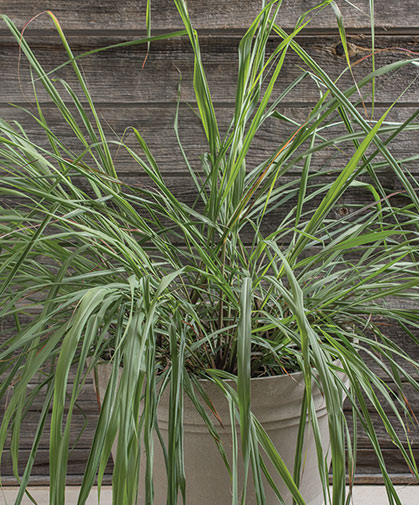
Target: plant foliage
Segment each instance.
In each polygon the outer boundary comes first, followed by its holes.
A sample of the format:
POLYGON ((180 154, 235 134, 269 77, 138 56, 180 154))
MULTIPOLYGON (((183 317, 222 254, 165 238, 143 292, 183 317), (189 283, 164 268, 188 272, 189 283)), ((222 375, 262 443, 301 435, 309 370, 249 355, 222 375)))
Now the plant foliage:
MULTIPOLYGON (((187 393, 199 404, 199 378, 207 378, 224 387, 220 379, 229 377, 237 382, 237 392, 224 390, 239 421, 243 458, 257 489, 262 489, 261 474, 251 469, 257 451, 263 452, 287 482, 296 503, 304 504, 298 489, 300 465, 297 458, 294 476, 286 475, 280 455, 250 411, 251 377, 302 371, 306 380, 306 409, 318 439, 311 389, 314 379, 322 389, 329 414, 333 488, 329 496, 327 470, 322 472, 326 503, 343 505, 347 499, 345 464, 353 471, 356 459, 356 431, 351 441, 342 407, 343 393, 352 406, 354 421, 361 424, 374 447, 391 503, 400 503, 388 474, 371 415, 371 405, 416 478, 419 474, 409 441, 400 439, 400 431, 407 433, 411 415, 402 384, 419 389, 413 373, 419 366, 390 338, 385 326, 397 327, 417 345, 419 284, 418 265, 418 185, 407 169, 410 159, 397 159, 391 151, 400 136, 418 129, 417 111, 401 123, 387 120, 391 107, 376 120, 365 118, 360 94, 372 84, 374 92, 380 77, 407 65, 417 65, 416 59, 404 60, 377 69, 352 86, 343 90, 303 49, 296 38, 314 15, 332 3, 326 0, 300 18, 293 31, 286 33, 275 21, 282 2, 274 0, 264 6, 239 43, 236 101, 228 130, 220 128, 201 57, 198 34, 192 26, 185 0, 174 0, 186 30, 147 38, 123 45, 145 44, 168 37, 189 36, 194 58, 193 84, 198 114, 208 146, 198 166, 187 158, 188 145, 182 145, 182 122, 177 108, 173 126, 196 194, 192 204, 174 192, 140 132, 132 127, 138 149, 106 132, 77 61, 86 55, 75 57, 55 16, 49 13, 64 46, 78 84, 78 91, 43 67, 25 39, 9 18, 2 16, 30 65, 37 113, 30 113, 47 142, 36 142, 17 122, 0 120, 1 206, 0 317, 15 322, 14 332, 0 347, 1 396, 8 399, 0 430, 0 455, 10 436, 14 470, 22 485, 16 504, 21 503, 50 409, 51 413, 50 440, 51 504, 63 505, 72 419, 82 387, 99 361, 110 360, 114 365, 95 431, 78 503, 83 505, 97 477, 100 484, 113 442, 118 435, 113 484, 114 504, 135 504, 138 485, 145 486, 148 504, 153 498, 152 459, 156 409, 162 388, 170 389, 169 441, 167 445, 168 503, 173 505, 187 490, 182 469, 182 400, 187 393), (18 475, 19 441, 24 415, 36 397, 45 398, 30 457, 22 475, 18 475), (280 107, 290 92, 309 79, 319 89, 319 99, 301 123, 280 107), (271 155, 255 167, 248 162, 249 154, 258 149, 258 134, 265 125, 279 125, 286 134, 272 145, 271 155), (65 138, 49 127, 48 116, 36 92, 42 86, 80 147, 70 149, 65 138), (119 178, 115 152, 126 151, 136 168, 150 179, 146 185, 130 185, 119 178), (281 88, 282 70, 289 54, 297 55, 304 69, 292 84, 281 88), (339 213, 341 197, 352 192, 362 196, 346 213, 339 213), (139 454, 143 446, 148 456, 145 482, 138 483, 139 454), (324 166, 325 152, 336 149, 335 164, 324 166), (391 191, 385 182, 389 171, 399 190, 391 191), (348 377, 350 388, 340 379, 342 370, 348 377), (266 49, 273 39, 274 50, 266 49)), ((343 23, 335 5, 343 47, 348 55, 343 23)), ((232 504, 238 503, 243 490, 235 491, 232 504)), ((324 466, 325 456, 319 447, 319 466, 324 466)), ((257 503, 263 504, 263 493, 257 493, 257 503)), ((209 419, 209 430, 218 430, 209 419)))

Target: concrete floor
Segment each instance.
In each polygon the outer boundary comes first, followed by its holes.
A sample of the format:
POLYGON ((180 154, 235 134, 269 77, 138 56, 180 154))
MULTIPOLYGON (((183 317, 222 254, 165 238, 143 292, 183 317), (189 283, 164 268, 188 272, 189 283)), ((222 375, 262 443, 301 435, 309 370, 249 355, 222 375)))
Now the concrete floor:
MULTIPOLYGON (((353 505, 387 505, 388 503, 384 487, 380 486, 356 486, 354 490, 353 501, 353 505)), ((401 501, 403 505, 419 505, 419 485, 411 486, 395 486, 398 490, 401 501)), ((13 505, 17 492, 16 488, 6 487, 0 490, 0 505, 13 505)), ((42 487, 32 487, 31 490, 32 495, 39 505, 48 505, 48 488, 42 487)), ((66 505, 74 505, 77 503, 78 487, 68 487, 66 494, 66 505)), ((111 487, 103 487, 101 495, 100 505, 111 505, 111 487)), ((87 502, 87 505, 98 505, 97 489, 94 489, 87 502)), ((31 501, 25 497, 22 502, 22 505, 32 505, 31 501)))

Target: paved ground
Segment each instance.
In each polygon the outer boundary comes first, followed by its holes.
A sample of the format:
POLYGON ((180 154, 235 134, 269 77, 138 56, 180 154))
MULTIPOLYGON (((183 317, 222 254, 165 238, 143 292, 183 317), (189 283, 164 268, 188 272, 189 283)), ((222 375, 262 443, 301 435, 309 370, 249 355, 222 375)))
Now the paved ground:
MULTIPOLYGON (((388 505, 384 487, 380 486, 356 486, 353 498, 353 505, 388 505)), ((419 505, 419 486, 397 486, 400 498, 403 505, 419 505)), ((0 505, 13 505, 17 490, 14 488, 6 488, 0 489, 0 505)), ((48 489, 44 487, 33 487, 31 490, 33 496, 39 505, 48 505, 48 489)), ((77 503, 78 487, 67 487, 66 505, 74 505, 77 503)), ((111 487, 103 487, 101 495, 100 505, 111 505, 111 487)), ((97 491, 95 489, 87 501, 87 505, 98 505, 97 491)), ((31 505, 32 503, 28 498, 24 498, 21 505, 31 505)))

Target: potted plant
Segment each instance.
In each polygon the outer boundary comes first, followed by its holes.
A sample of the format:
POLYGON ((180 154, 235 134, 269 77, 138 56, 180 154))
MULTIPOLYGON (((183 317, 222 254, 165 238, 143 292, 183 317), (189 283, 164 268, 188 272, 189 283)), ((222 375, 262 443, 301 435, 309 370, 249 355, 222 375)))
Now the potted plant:
MULTIPOLYGON (((0 349, 0 372, 6 378, 0 390, 7 403, 0 430, 0 455, 11 432, 13 460, 18 460, 18 442, 25 409, 42 390, 45 398, 31 455, 21 479, 20 502, 29 480, 35 454, 51 408, 50 447, 51 504, 63 504, 70 429, 77 398, 91 372, 106 379, 98 385, 101 408, 78 501, 84 503, 96 479, 100 482, 114 445, 113 497, 116 504, 135 504, 139 488, 144 503, 194 503, 203 489, 222 489, 223 503, 346 503, 346 467, 353 472, 356 460, 356 433, 350 438, 341 400, 346 396, 352 406, 354 421, 360 423, 374 446, 389 497, 400 503, 387 471, 370 413, 371 404, 415 476, 419 474, 407 440, 403 443, 382 405, 384 400, 404 430, 411 416, 401 382, 419 387, 407 368, 418 365, 382 329, 382 322, 400 326, 411 339, 419 324, 418 311, 408 306, 418 300, 418 189, 390 148, 401 133, 417 130, 416 113, 401 123, 386 121, 391 108, 375 121, 363 117, 361 91, 383 74, 418 61, 401 61, 376 70, 348 89, 341 90, 294 39, 309 22, 312 10, 302 16, 290 35, 275 23, 281 2, 273 0, 264 6, 240 42, 236 102, 229 129, 221 134, 201 59, 198 38, 183 0, 174 0, 186 29, 124 44, 143 43, 174 36, 189 36, 194 57, 194 87, 198 113, 208 145, 198 169, 188 159, 176 110, 174 127, 196 195, 193 204, 173 193, 140 132, 132 128, 139 150, 133 150, 126 141, 108 139, 77 62, 54 15, 49 13, 59 33, 81 89, 81 95, 42 67, 22 34, 6 16, 2 16, 32 68, 34 89, 42 85, 81 145, 76 153, 48 125, 48 118, 36 96, 37 114, 34 118, 47 137, 49 147, 34 142, 18 124, 0 120, 1 198, 18 198, 18 205, 1 204, 1 318, 14 317, 17 329, 0 349), (283 114, 280 101, 305 78, 319 86, 320 99, 302 123, 283 114), (272 147, 272 154, 257 166, 245 165, 250 149, 257 149, 257 134, 264 123, 279 121, 290 131, 272 147), (149 178, 149 184, 140 187, 120 181, 113 153, 123 149, 149 178), (288 53, 296 53, 307 69, 285 90, 278 89, 279 77, 288 53), (316 160, 331 145, 349 153, 345 163, 319 170, 316 160), (340 198, 353 190, 369 197, 369 202, 353 203, 349 213, 336 213, 340 198), (396 196, 386 186, 381 170, 390 168, 400 186, 396 196), (193 432, 208 432, 200 454, 192 456, 193 432), (275 431, 286 418, 285 434, 277 443, 275 431), (204 478, 218 469, 223 473, 207 486, 204 478), (201 473, 194 491, 192 469, 201 473), (271 36, 277 41, 272 52, 266 50, 271 36), (328 488, 328 466, 331 461, 332 491, 328 488), (284 414, 284 406, 294 403, 291 415, 284 414), (308 469, 315 466, 315 477, 307 477, 308 469), (27 387, 37 377, 36 389, 27 387), (365 355, 377 366, 371 369, 365 355), (290 455, 283 454, 288 441, 290 455)), ((342 45, 348 52, 344 30, 338 15, 342 45)), ((315 8, 322 9, 332 2, 324 1, 315 8)))

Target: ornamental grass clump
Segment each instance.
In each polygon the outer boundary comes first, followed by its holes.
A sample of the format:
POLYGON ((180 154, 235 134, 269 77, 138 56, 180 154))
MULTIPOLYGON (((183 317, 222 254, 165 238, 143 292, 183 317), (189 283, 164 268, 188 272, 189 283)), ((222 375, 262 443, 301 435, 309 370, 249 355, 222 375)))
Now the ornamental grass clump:
MULTIPOLYGON (((137 148, 105 130, 78 62, 99 49, 74 57, 56 17, 49 11, 78 82, 79 92, 44 68, 21 33, 7 16, 2 16, 31 67, 36 112, 31 114, 46 142, 36 142, 17 122, 0 120, 1 215, 0 318, 15 321, 14 332, 0 347, 1 397, 8 399, 0 430, 0 455, 11 432, 14 470, 21 483, 19 504, 29 480, 42 433, 49 428, 50 448, 51 504, 63 504, 72 419, 80 393, 98 362, 111 361, 113 369, 84 471, 79 503, 84 503, 97 477, 100 483, 116 436, 118 448, 113 480, 114 504, 135 503, 138 485, 147 488, 147 503, 153 503, 152 459, 156 409, 162 389, 169 388, 172 419, 167 450, 168 503, 174 504, 185 483, 182 467, 182 402, 185 394, 197 405, 211 401, 200 394, 199 380, 233 379, 238 395, 226 392, 233 423, 236 418, 246 471, 259 490, 263 472, 254 472, 251 464, 264 454, 291 488, 295 503, 304 504, 297 485, 302 461, 289 474, 251 416, 250 379, 302 371, 307 389, 301 419, 308 417, 317 438, 314 406, 310 400, 313 381, 321 388, 329 414, 333 488, 329 495, 327 471, 322 473, 326 503, 345 504, 346 466, 351 474, 356 464, 357 431, 350 436, 341 401, 346 394, 355 424, 359 422, 371 440, 391 503, 400 503, 387 470, 370 409, 377 415, 416 479, 419 475, 407 434, 413 418, 402 384, 419 391, 419 384, 410 371, 419 365, 392 340, 385 327, 398 328, 417 345, 419 284, 418 265, 418 184, 408 169, 417 152, 398 160, 391 150, 402 134, 418 131, 417 110, 402 122, 390 121, 392 106, 375 120, 365 116, 363 93, 384 75, 407 65, 418 65, 418 59, 401 60, 376 70, 344 90, 301 47, 296 38, 309 23, 311 15, 333 3, 327 0, 302 16, 289 34, 276 23, 281 1, 267 2, 239 43, 236 100, 228 129, 221 132, 201 59, 198 34, 192 27, 185 1, 175 0, 185 30, 111 46, 145 44, 171 37, 189 37, 194 57, 193 84, 198 114, 207 143, 199 168, 187 155, 188 146, 182 144, 182 122, 178 106, 174 114, 174 131, 195 191, 193 204, 174 192, 139 130, 131 128, 137 148), (32 450, 23 474, 18 476, 19 441, 24 413, 41 392, 44 401, 32 450), (302 122, 286 115, 280 105, 287 95, 308 79, 318 87, 319 99, 302 122), (258 147, 257 136, 264 124, 282 123, 290 133, 272 145, 271 154, 256 166, 245 162, 258 147), (42 86, 80 147, 75 151, 48 124, 48 113, 36 96, 42 86), (147 185, 131 185, 118 177, 117 153, 124 152, 148 179, 147 185), (289 54, 298 56, 302 69, 297 79, 285 88, 281 87, 281 72, 289 54), (341 212, 340 198, 350 192, 363 195, 362 202, 354 200, 348 212, 341 212), (144 447, 148 456, 145 482, 138 482, 139 456, 144 447), (324 154, 330 147, 342 153, 334 164, 323 168, 324 154), (387 188, 389 171, 398 189, 387 188), (268 40, 275 40, 274 51, 267 51, 268 40), (45 423, 51 410, 50 428, 45 423)), ((342 20, 334 5, 345 55, 347 46, 342 20)), ((324 465, 326 456, 318 446, 318 465, 324 465)), ((246 490, 233 494, 236 504, 246 490)), ((220 429, 215 419, 209 429, 220 429)))

